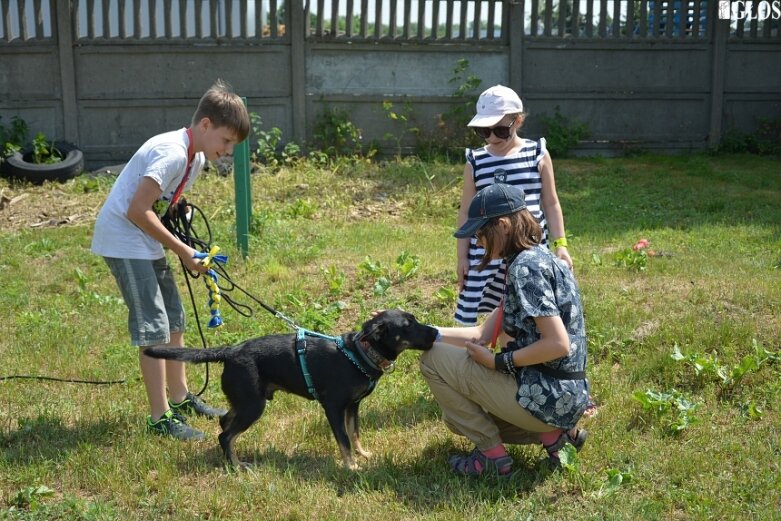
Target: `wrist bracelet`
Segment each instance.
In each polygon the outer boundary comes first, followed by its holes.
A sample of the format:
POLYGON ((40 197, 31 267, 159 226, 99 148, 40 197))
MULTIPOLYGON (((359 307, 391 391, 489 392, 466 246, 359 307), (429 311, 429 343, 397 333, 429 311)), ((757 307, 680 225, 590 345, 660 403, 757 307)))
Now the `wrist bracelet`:
POLYGON ((560 247, 567 247, 568 243, 566 237, 561 237, 556 239, 552 242, 552 244, 554 249, 556 249, 560 247))
POLYGON ((516 374, 516 369, 513 362, 512 357, 512 351, 507 351, 495 355, 495 369, 500 372, 507 374, 514 375, 516 374))
POLYGON ((503 356, 508 373, 514 375, 516 374, 516 368, 512 357, 513 351, 506 351, 503 356))

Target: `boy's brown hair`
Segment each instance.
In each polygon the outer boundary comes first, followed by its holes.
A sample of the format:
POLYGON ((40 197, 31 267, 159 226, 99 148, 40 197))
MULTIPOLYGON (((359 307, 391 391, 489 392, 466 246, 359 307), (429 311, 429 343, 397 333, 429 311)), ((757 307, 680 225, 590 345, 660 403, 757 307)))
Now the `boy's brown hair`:
POLYGON ((226 127, 236 132, 237 142, 241 142, 248 136, 250 129, 250 118, 246 107, 241 98, 232 91, 232 87, 225 81, 218 79, 201 98, 192 119, 192 125, 207 117, 216 127, 226 127))
POLYGON ((511 232, 506 236, 500 256, 506 259, 517 253, 531 248, 539 244, 542 239, 542 228, 537 220, 528 209, 523 209, 511 214, 495 218, 480 229, 477 234, 485 250, 485 253, 477 270, 482 271, 491 261, 493 251, 496 247, 499 237, 498 220, 502 218, 509 219, 511 232))

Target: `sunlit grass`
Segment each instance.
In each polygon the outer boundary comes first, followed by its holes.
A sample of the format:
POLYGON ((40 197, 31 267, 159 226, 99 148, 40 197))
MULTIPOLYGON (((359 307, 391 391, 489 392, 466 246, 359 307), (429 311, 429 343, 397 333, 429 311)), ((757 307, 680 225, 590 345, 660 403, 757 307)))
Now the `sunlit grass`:
MULTIPOLYGON (((714 374, 697 374, 690 364, 672 359, 673 351, 713 358, 730 371, 759 348, 777 354, 781 335, 781 181, 777 161, 751 156, 690 156, 555 161, 557 183, 586 312, 592 393, 600 405, 599 416, 586 422, 591 436, 574 469, 552 474, 540 462, 544 454, 538 446, 510 447, 519 473, 509 482, 458 479, 446 469, 447 455, 471 448, 442 425, 439 409, 418 372, 416 352, 403 353, 395 373, 384 377, 362 406, 362 438, 374 455, 355 473, 343 469, 327 422, 318 404, 278 392, 261 420, 237 441, 239 457, 257 464, 249 473, 226 470, 216 442, 217 422, 194 418, 193 425, 208 432, 208 441, 189 445, 144 434, 147 406, 134 349, 128 346, 125 310, 106 265, 90 253, 91 220, 67 226, 16 226, 0 230, 1 375, 41 375, 97 381, 126 380, 120 385, 91 385, 15 379, 0 381, 0 505, 0 519, 563 519, 773 519, 781 508, 780 362, 769 358, 729 388, 714 374), (644 411, 634 392, 679 392, 698 405, 692 423, 674 435, 668 430, 674 414, 657 415, 644 411), (653 252, 643 271, 617 265, 614 255, 646 237, 653 252), (618 473, 627 479, 610 487, 609 476, 618 473)), ((461 165, 408 160, 383 164, 341 161, 325 169, 307 165, 254 175, 251 256, 242 260, 235 247, 232 181, 212 174, 201 180, 189 196, 210 218, 216 243, 229 255, 228 272, 243 288, 304 325, 323 324, 333 334, 356 328, 374 309, 401 306, 429 323, 451 324, 455 283, 455 240, 451 237, 460 196, 461 165), (375 277, 360 265, 368 258, 385 269, 391 285, 378 294, 375 277), (395 263, 403 251, 419 260, 418 272, 405 280, 395 263)), ((0 182, 0 188, 42 201, 66 199, 77 208, 98 209, 111 184, 77 179, 61 185, 23 187, 0 182)), ((209 345, 230 344, 256 335, 289 331, 287 325, 248 300, 256 310, 249 319, 224 305, 224 329, 204 332, 209 345)), ((222 404, 218 365, 211 365, 205 397, 222 404)), ((195 303, 202 318, 208 314, 206 288, 194 281, 195 303)), ((200 390, 206 381, 205 367, 189 367, 191 389, 200 390)), ((189 301, 187 344, 201 346, 189 301)))

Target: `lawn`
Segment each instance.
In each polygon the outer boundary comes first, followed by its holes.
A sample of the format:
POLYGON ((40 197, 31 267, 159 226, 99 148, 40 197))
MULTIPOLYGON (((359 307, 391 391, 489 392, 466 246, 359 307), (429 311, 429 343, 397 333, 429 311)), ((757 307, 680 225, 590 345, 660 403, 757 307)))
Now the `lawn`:
MULTIPOLYGON (((744 155, 557 159, 555 170, 577 277, 584 297, 589 345, 589 376, 600 413, 583 423, 591 434, 585 449, 554 473, 542 463, 544 451, 538 446, 510 446, 518 471, 511 480, 461 479, 447 471, 447 455, 472 448, 447 430, 417 366, 418 352, 403 352, 395 372, 382 378, 362 407, 362 444, 374 453, 355 473, 343 468, 325 416, 318 404, 278 392, 261 420, 237 440, 238 456, 255 464, 248 472, 226 469, 217 444, 218 422, 195 418, 192 423, 209 435, 204 442, 184 443, 148 435, 143 428, 147 407, 135 349, 128 345, 125 308, 105 263, 89 252, 92 222, 111 185, 111 178, 81 178, 40 187, 0 183, 0 307, 5 313, 0 325, 0 377, 36 375, 96 382, 81 383, 15 378, 0 379, 0 519, 329 519, 348 520, 379 519, 777 519, 781 510, 781 182, 777 159, 744 155), (630 249, 641 238, 651 242, 641 253, 630 249)), ((376 309, 402 307, 430 324, 451 325, 455 299, 455 241, 452 237, 460 195, 462 165, 405 159, 383 163, 340 160, 322 167, 307 163, 253 174, 250 255, 243 259, 235 248, 233 181, 210 172, 187 198, 202 208, 211 223, 214 241, 229 257, 228 272, 241 287, 304 326, 332 335, 354 329, 376 309)), ((255 309, 249 318, 223 304, 223 329, 203 331, 209 346, 228 344, 257 335, 291 331, 286 324, 234 290, 231 295, 255 309)), ((190 387, 222 406, 218 365, 189 367, 190 387)), ((207 288, 198 279, 192 283, 195 306, 204 325, 208 319, 207 288)), ((192 308, 188 301, 188 345, 202 347, 192 308)), ((188 295, 184 275, 178 273, 183 295, 188 295)))

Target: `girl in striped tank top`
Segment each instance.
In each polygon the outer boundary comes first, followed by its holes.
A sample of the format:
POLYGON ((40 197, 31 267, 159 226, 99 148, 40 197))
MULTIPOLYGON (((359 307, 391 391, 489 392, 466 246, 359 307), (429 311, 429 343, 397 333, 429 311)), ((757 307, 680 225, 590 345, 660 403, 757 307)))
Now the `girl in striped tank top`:
MULTIPOLYGON (((466 150, 463 191, 458 220, 458 227, 466 221, 468 208, 473 196, 480 190, 498 181, 519 186, 525 192, 527 207, 539 221, 543 229, 542 245, 547 246, 550 235, 555 254, 572 269, 572 261, 567 249, 563 217, 556 190, 552 161, 545 147, 545 140, 535 141, 521 138, 517 134, 525 119, 522 102, 512 89, 497 84, 481 94, 476 105, 477 114, 468 124, 487 144, 482 148, 466 150)), ((475 325, 479 314, 493 311, 502 299, 506 267, 501 259, 493 261, 482 271, 477 270, 485 251, 478 247, 476 237, 458 240, 458 254, 457 273, 460 292, 454 319, 463 325, 475 325)))

